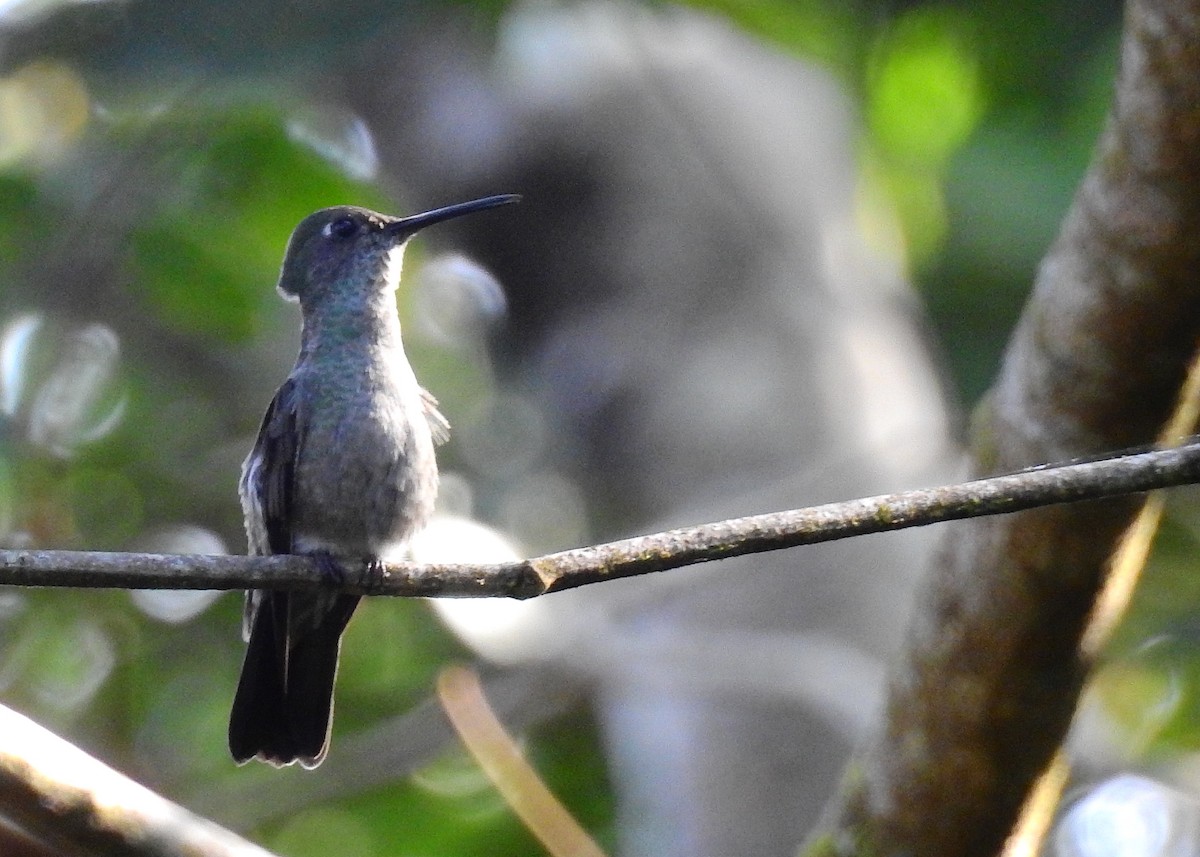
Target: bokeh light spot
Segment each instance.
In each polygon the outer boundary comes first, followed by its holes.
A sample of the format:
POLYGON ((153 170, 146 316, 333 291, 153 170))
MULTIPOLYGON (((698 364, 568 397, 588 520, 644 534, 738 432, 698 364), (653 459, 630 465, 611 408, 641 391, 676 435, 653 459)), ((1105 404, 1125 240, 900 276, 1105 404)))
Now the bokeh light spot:
POLYGON ((64 628, 59 626, 55 631, 40 638, 41 645, 36 662, 37 676, 34 692, 40 702, 50 708, 64 712, 74 711, 88 703, 111 673, 116 661, 112 640, 100 626, 88 620, 81 619, 64 628))
POLYGON ((0 79, 0 167, 20 163, 47 164, 56 160, 81 136, 90 119, 90 95, 85 82, 76 71, 64 63, 48 61, 38 61, 22 67, 13 74, 0 79))
POLYGON ((464 753, 447 753, 437 760, 414 773, 411 778, 414 785, 429 793, 454 802, 454 810, 457 816, 464 821, 478 822, 508 812, 508 807, 476 761, 464 753))
POLYGON ((870 62, 867 119, 875 140, 893 157, 902 158, 915 165, 939 166, 964 142, 976 126, 984 110, 977 60, 969 47, 964 21, 945 10, 920 9, 902 16, 876 46, 870 62))
POLYGON ((12 319, 0 334, 0 413, 8 417, 14 416, 21 402, 26 382, 29 354, 35 337, 42 325, 43 319, 39 314, 23 314, 12 319))
POLYGON ((517 482, 505 495, 500 514, 504 528, 533 551, 553 550, 576 546, 586 541, 587 527, 586 505, 582 492, 574 482, 557 473, 544 471, 528 474, 517 482))
MULTIPOLYGON (((229 553, 222 538, 211 530, 196 525, 175 525, 162 527, 140 536, 128 547, 132 550, 154 553, 220 555, 229 553)), ((130 593, 133 603, 147 615, 159 621, 174 624, 190 621, 207 609, 223 592, 212 590, 135 590, 130 593)))
POLYGON ((295 857, 338 854, 342 857, 372 857, 380 852, 367 825, 348 811, 320 808, 308 810, 293 817, 271 840, 272 850, 295 857))
POLYGON ((543 452, 547 430, 544 418, 537 406, 527 398, 514 394, 489 396, 455 428, 463 457, 479 472, 488 476, 513 478, 527 471, 543 452))
POLYGON ((1180 849, 1195 831, 1199 808, 1193 800, 1148 778, 1134 775, 1120 775, 1102 783, 1073 805, 1060 822, 1055 837, 1056 853, 1061 857, 1161 857, 1194 853, 1191 847, 1180 849))
POLYGON ((289 139, 306 146, 342 170, 346 176, 356 181, 367 181, 375 177, 379 168, 379 159, 373 135, 362 117, 326 106, 321 108, 312 107, 296 112, 287 120, 286 129, 289 139))
POLYGON ((446 254, 433 259, 421 268, 414 297, 414 310, 419 330, 433 342, 461 350, 474 351, 484 347, 490 327, 503 318, 507 308, 506 297, 500 284, 490 272, 462 254, 446 254))
POLYGON ((31 442, 60 457, 70 457, 79 446, 99 440, 113 431, 123 419, 127 398, 116 382, 119 359, 119 341, 112 329, 100 324, 92 324, 70 334, 64 344, 57 364, 39 388, 30 408, 28 423, 28 435, 31 442))

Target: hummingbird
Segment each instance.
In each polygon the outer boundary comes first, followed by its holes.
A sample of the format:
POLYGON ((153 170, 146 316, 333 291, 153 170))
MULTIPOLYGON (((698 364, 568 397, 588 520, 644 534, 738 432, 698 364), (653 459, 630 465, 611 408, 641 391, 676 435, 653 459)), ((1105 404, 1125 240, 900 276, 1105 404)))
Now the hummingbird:
MULTIPOLYGON (((449 427, 434 398, 418 384, 404 351, 395 299, 405 243, 422 228, 461 216, 518 201, 517 194, 488 197, 399 218, 352 206, 327 207, 304 218, 290 236, 277 287, 284 299, 300 303, 302 326, 298 359, 267 409, 253 447, 242 467, 239 489, 250 555, 311 554, 329 579, 341 580, 345 563, 377 564, 399 553, 431 516, 439 484, 434 445, 447 438, 449 427)), ((254 757, 275 766, 317 767, 328 749, 340 639, 361 597, 327 589, 303 592, 257 589, 246 592, 242 633, 248 644, 231 714, 228 737, 231 754, 240 765, 254 757)))

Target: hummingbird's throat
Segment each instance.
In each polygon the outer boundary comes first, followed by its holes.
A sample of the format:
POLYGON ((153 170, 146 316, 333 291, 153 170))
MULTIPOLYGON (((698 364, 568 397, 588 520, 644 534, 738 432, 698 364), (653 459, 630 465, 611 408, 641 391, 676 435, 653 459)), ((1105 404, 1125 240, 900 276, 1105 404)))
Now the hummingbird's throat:
POLYGON ((384 276, 386 286, 390 291, 394 291, 399 287, 403 265, 405 245, 401 244, 389 250, 385 261, 384 276))

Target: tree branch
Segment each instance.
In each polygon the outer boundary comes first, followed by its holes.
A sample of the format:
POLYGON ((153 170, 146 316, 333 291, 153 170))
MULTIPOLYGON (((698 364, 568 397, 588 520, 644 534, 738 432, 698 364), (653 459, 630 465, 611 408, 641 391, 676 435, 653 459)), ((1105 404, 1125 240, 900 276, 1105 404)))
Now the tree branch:
POLYGON ((133 857, 271 857, 270 853, 168 801, 122 775, 14 711, 0 706, 0 799, 5 821, 59 852, 98 854, 121 854, 133 857))
POLYGON ((592 583, 656 572, 712 560, 930 524, 950 520, 1005 514, 1038 507, 1120 496, 1200 481, 1200 441, 1183 446, 1079 463, 1039 467, 1013 474, 937 488, 922 489, 789 511, 739 518, 550 554, 528 560, 490 564, 435 564, 387 563, 382 570, 361 568, 336 585, 330 582, 315 562, 304 556, 255 557, 25 550, 0 550, 0 585, 177 589, 312 588, 329 585, 350 593, 416 597, 443 596, 528 598, 592 583))

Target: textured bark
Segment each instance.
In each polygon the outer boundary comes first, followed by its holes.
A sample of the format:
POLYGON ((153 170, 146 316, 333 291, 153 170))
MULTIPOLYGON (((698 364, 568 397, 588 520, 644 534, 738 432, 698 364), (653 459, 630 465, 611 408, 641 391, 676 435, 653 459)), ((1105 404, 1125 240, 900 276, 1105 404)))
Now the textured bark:
POLYGON ((383 563, 343 569, 343 580, 336 584, 312 557, 295 555, 227 556, 0 549, 0 585, 150 589, 333 589, 355 595, 530 598, 590 584, 665 571, 699 563, 956 520, 1003 514, 1059 504, 1077 503, 1200 482, 1200 441, 1173 448, 1033 469, 954 485, 911 491, 726 520, 553 553, 529 559, 492 563, 383 563))
MULTIPOLYGON (((1115 102, 1095 155, 1057 240, 1042 263, 1030 302, 1012 339, 999 378, 977 416, 974 445, 977 470, 992 472, 1152 442, 1171 411, 1200 334, 1200 3, 1195 0, 1134 0, 1128 4, 1115 102)), ((1127 499, 1045 509, 955 525, 936 561, 902 664, 893 676, 881 739, 857 761, 821 846, 850 854, 992 855, 1000 850, 1037 775, 1045 768, 1068 727, 1087 670, 1079 642, 1105 577, 1106 562, 1139 505, 1127 499)))
MULTIPOLYGON (((9 708, 0 707, 0 805, 3 809, 3 824, 58 855, 120 855, 134 857, 273 857, 268 852, 142 787, 9 708)), ((0 838, 5 854, 15 854, 6 838, 0 838)), ((30 844, 28 854, 36 853, 30 844)))

